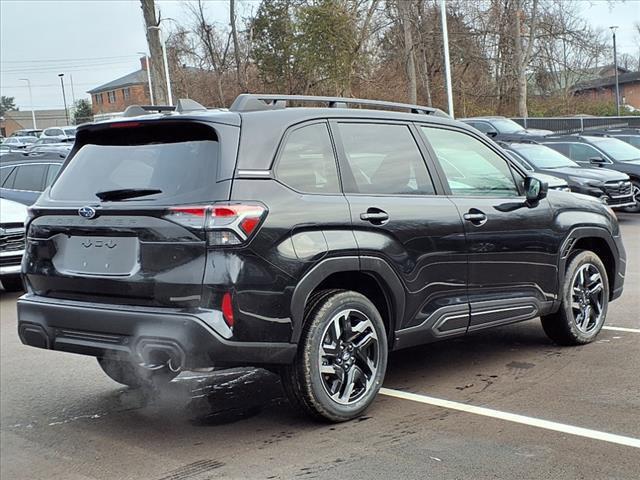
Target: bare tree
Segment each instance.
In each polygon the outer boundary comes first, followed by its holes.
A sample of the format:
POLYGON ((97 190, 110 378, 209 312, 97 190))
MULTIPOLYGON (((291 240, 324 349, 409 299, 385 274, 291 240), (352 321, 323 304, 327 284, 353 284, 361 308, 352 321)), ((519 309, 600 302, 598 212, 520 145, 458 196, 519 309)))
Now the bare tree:
POLYGON ((156 104, 168 104, 168 98, 163 70, 163 60, 162 49, 159 29, 150 27, 158 27, 160 23, 160 16, 156 17, 155 3, 154 0, 140 0, 142 10, 146 29, 146 36, 151 59, 150 63, 154 97, 156 104))
POLYGON ((516 70, 517 88, 517 108, 519 117, 528 117, 527 102, 527 70, 532 58, 538 11, 538 0, 532 0, 531 12, 529 16, 529 33, 526 45, 523 45, 524 40, 523 31, 523 21, 525 16, 523 0, 516 0, 516 9, 514 17, 514 31, 513 35, 514 45, 514 61, 516 70))
POLYGON ((241 54, 236 22, 235 0, 230 0, 230 21, 231 33, 233 41, 234 54, 236 71, 236 79, 241 91, 246 92, 247 88, 244 73, 245 72, 242 68, 241 54))
POLYGON ((412 2, 405 0, 397 0, 396 4, 403 33, 404 43, 404 62, 406 75, 408 83, 407 88, 408 101, 413 104, 417 104, 417 79, 414 48, 413 35, 411 23, 412 9, 412 2))

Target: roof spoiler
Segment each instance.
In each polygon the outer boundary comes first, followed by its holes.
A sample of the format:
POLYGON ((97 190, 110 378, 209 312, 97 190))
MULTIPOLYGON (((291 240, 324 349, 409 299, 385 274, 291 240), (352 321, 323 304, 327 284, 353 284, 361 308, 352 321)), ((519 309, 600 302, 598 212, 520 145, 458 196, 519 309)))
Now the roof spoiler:
POLYGON ((123 114, 123 117, 132 117, 156 113, 166 113, 173 112, 182 114, 183 113, 188 113, 202 111, 207 111, 207 108, 195 101, 190 99, 178 99, 176 106, 164 105, 132 105, 126 108, 123 114))

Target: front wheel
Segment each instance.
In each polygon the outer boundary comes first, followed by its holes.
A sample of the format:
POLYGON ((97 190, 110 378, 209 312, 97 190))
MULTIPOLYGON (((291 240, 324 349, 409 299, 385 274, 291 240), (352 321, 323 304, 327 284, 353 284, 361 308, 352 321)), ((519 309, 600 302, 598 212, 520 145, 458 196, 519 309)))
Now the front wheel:
POLYGON ((580 251, 572 257, 566 269, 562 291, 562 304, 556 313, 541 317, 543 329, 549 338, 561 345, 579 345, 592 342, 600 331, 605 321, 608 307, 609 291, 607 272, 600 258, 594 253, 590 251, 580 251))
POLYGON ((359 293, 348 291, 334 291, 319 299, 305 317, 305 327, 300 340, 299 351, 293 364, 284 368, 281 375, 283 386, 291 402, 313 417, 336 422, 346 421, 361 415, 371 404, 383 382, 387 361, 387 345, 386 332, 381 316, 371 301, 359 293))

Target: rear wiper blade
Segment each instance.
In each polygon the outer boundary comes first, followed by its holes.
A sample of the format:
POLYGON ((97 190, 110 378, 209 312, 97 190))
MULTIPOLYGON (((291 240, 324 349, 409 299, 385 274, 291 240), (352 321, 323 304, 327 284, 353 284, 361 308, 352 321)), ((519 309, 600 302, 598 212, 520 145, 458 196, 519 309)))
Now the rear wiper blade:
POLYGON ((103 191, 95 193, 98 198, 103 201, 116 201, 152 195, 162 193, 162 190, 157 189, 129 188, 127 189, 118 189, 103 191))

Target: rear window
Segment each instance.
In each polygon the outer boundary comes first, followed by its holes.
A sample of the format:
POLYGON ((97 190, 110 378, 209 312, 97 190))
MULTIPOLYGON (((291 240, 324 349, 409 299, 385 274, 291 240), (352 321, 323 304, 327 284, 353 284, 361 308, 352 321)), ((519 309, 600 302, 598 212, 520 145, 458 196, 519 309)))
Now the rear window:
POLYGON ((146 126, 129 128, 112 128, 101 132, 80 134, 80 147, 51 187, 50 196, 54 200, 93 202, 100 201, 95 193, 123 189, 149 189, 162 191, 155 194, 122 200, 118 203, 132 202, 139 203, 174 204, 210 201, 216 180, 219 152, 219 144, 212 129, 197 124, 179 125, 146 126))

